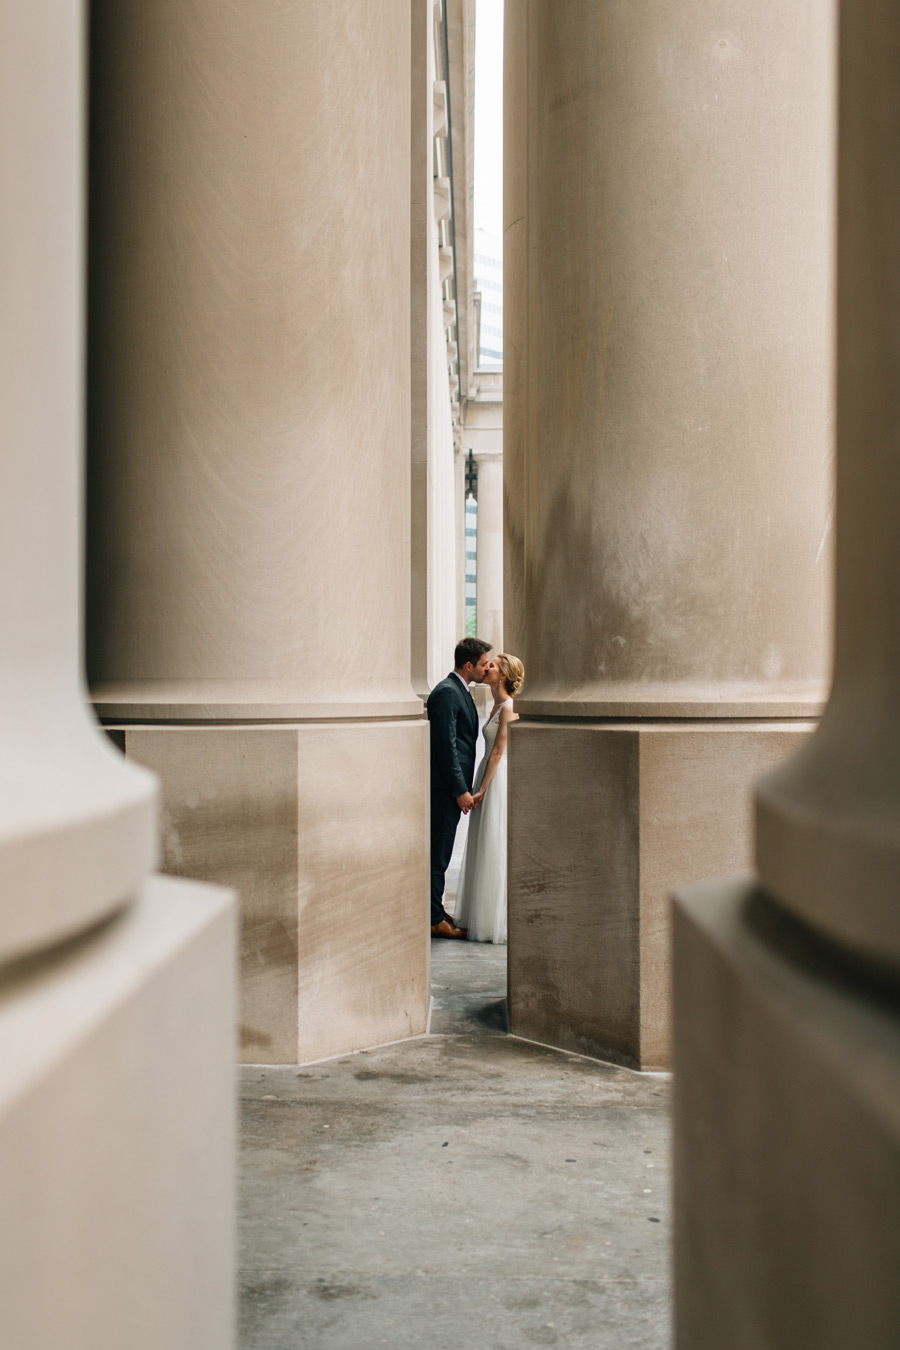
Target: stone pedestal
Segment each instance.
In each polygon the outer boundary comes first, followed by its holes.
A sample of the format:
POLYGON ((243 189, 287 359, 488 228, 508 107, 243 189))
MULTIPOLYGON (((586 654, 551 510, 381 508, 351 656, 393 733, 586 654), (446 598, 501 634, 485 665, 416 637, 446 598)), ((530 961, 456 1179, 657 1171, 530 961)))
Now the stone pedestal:
POLYGON ((510 982, 513 1030, 567 1046, 586 1027, 585 1043, 642 1065, 667 1063, 664 895, 681 880, 748 864, 746 810, 755 773, 787 751, 823 706, 827 673, 830 515, 832 20, 828 7, 806 0, 797 11, 730 2, 711 10, 702 0, 554 5, 510 0, 506 13, 504 434, 505 546, 504 644, 523 659, 527 675, 510 738, 510 837, 528 846, 509 850, 510 982), (581 899, 561 923, 560 905, 574 876, 581 899), (641 922, 648 911, 641 877, 651 877, 657 917, 641 922))
POLYGON ((311 1058, 424 1030, 427 1000, 427 840, 420 798, 428 731, 410 677, 410 8, 275 1, 260 8, 235 0, 166 0, 153 7, 101 0, 93 6, 88 665, 95 705, 110 726, 141 726, 125 736, 126 754, 159 768, 167 827, 166 865, 186 875, 248 884, 243 932, 245 1057, 259 1060, 311 1058))
POLYGON ((231 904, 219 889, 157 878, 116 918, 91 935, 6 975, 0 1009, 0 1202, 4 1216, 0 1252, 3 1341, 17 1350, 192 1350, 233 1345, 234 1287, 234 939, 231 904))
POLYGON ((130 758, 155 770, 164 786, 162 821, 163 870, 179 876, 201 876, 237 887, 241 898, 242 994, 240 1044, 242 1057, 249 1062, 280 1063, 308 1060, 422 1032, 423 925, 408 923, 411 900, 419 902, 422 838, 428 835, 428 748, 418 724, 336 722, 273 726, 127 726, 112 732, 130 758), (396 762, 405 768, 395 783, 391 776, 396 762))
POLYGON ((566 725, 534 720, 518 724, 510 745, 509 854, 515 877, 515 920, 509 938, 510 1020, 516 1034, 584 1054, 647 1069, 667 1068, 670 1057, 669 901, 673 876, 691 881, 750 869, 752 858, 752 801, 747 787, 760 772, 781 761, 812 729, 808 724, 687 722, 566 725))
POLYGON ((0 494, 0 989, 0 1338, 15 1350, 194 1350, 233 1344, 233 938, 231 900, 219 889, 148 879, 156 854, 156 784, 151 775, 122 759, 90 716, 80 676, 81 439, 83 418, 84 12, 70 0, 0 8, 0 111, 10 132, 0 146, 0 438, 3 484, 0 494))
POLYGON ((675 917, 675 1104, 676 1344, 686 1350, 786 1350, 803 1345, 822 1350, 891 1350, 900 1335, 900 1295, 896 1274, 900 1251, 900 1018, 895 993, 886 994, 856 969, 834 962, 833 954, 746 883, 718 884, 700 888, 678 900, 675 917))

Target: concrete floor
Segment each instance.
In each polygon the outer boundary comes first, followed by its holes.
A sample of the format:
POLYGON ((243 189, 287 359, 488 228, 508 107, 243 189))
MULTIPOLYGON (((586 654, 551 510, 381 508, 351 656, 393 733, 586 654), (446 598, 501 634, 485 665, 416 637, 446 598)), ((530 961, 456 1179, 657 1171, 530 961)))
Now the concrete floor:
POLYGON ((551 1345, 598 1350, 669 1347, 668 1081, 533 1046, 505 1035, 505 948, 454 942, 433 942, 433 1010, 429 1037, 305 1067, 247 1067, 242 1071, 241 1350, 364 1350, 385 1345, 394 1350, 508 1350, 551 1345))

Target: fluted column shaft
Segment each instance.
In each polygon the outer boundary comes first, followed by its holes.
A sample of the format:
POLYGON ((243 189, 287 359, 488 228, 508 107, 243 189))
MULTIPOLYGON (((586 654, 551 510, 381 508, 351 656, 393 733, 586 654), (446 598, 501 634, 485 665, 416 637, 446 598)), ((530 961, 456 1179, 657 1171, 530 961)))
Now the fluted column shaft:
POLYGON ((294 1062, 422 1029, 425 1015, 426 730, 410 679, 410 0, 368 5, 317 0, 248 6, 241 0, 164 0, 155 6, 101 0, 93 6, 91 242, 89 668, 95 702, 130 754, 157 769, 163 781, 166 870, 238 885, 243 902, 243 1047, 247 1058, 294 1062))
POLYGON ((827 676, 830 555, 832 89, 829 9, 810 0, 788 7, 704 3, 510 0, 506 22, 504 445, 506 532, 505 644, 525 660, 526 678, 510 750, 510 981, 513 1024, 526 1034, 647 1064, 667 1062, 667 894, 674 883, 747 867, 750 857, 750 791, 755 774, 780 760, 821 709, 827 676))

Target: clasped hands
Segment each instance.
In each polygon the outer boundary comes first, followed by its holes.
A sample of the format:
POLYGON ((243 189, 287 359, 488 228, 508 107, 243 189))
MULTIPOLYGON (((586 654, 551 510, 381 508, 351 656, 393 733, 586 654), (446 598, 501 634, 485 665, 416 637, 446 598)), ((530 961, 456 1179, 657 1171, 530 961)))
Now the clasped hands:
POLYGON ((456 798, 456 802, 460 808, 463 815, 467 814, 472 810, 479 805, 484 796, 486 789, 483 788, 474 794, 468 791, 456 798))

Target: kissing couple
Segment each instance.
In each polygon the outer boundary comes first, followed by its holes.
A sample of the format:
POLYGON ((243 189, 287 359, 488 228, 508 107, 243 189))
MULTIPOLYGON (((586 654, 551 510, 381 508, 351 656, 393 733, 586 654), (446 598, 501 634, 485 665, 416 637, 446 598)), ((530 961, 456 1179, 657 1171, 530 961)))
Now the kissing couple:
POLYGON ((517 719, 512 700, 524 681, 524 667, 519 659, 503 652, 490 660, 491 645, 476 637, 465 637, 455 647, 453 671, 432 690, 425 705, 430 725, 431 936, 505 944, 507 937, 507 867, 506 863, 507 775, 506 749, 509 723, 517 719), (459 819, 471 814, 454 917, 443 906, 445 877, 453 850, 459 819), (475 773, 479 720, 469 683, 488 684, 494 699, 484 725, 484 754, 475 773))

